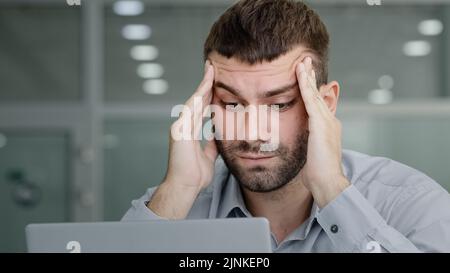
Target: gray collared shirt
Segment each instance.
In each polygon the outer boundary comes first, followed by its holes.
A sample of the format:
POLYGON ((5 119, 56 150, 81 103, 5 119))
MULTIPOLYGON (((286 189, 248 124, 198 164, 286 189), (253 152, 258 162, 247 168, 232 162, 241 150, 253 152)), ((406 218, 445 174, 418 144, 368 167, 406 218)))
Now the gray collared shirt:
MULTIPOLYGON (((351 183, 342 193, 321 210, 314 203, 309 218, 282 241, 278 243, 272 233, 272 248, 274 252, 370 252, 378 249, 384 252, 450 252, 450 196, 448 192, 426 175, 400 163, 383 157, 374 157, 348 150, 343 150, 342 163, 344 174, 351 183)), ((199 194, 187 217, 191 219, 207 218, 252 217, 246 206, 238 183, 228 170, 220 156, 215 165, 215 176, 210 185, 199 194)), ((138 200, 132 201, 132 205, 121 221, 133 221, 157 219, 163 219, 146 207, 146 202, 150 199, 156 187, 147 190, 146 194, 138 200)))

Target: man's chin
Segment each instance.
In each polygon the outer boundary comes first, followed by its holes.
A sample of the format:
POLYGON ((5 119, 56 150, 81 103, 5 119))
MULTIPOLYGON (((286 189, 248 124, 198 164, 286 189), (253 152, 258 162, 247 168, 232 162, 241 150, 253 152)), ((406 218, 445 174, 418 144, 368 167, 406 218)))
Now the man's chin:
POLYGON ((259 164, 252 166, 244 166, 240 165, 233 173, 236 178, 241 186, 250 191, 253 192, 265 193, 270 192, 277 190, 283 186, 283 182, 279 181, 278 179, 274 179, 273 174, 276 173, 276 167, 270 167, 265 164, 259 164))
POLYGON ((277 183, 279 182, 277 181, 267 181, 267 176, 268 175, 263 172, 262 172, 258 174, 254 173, 249 175, 253 178, 249 179, 238 179, 241 186, 247 190, 251 192, 260 193, 267 193, 276 191, 285 186, 288 183, 277 183), (260 176, 262 177, 257 177, 260 176))

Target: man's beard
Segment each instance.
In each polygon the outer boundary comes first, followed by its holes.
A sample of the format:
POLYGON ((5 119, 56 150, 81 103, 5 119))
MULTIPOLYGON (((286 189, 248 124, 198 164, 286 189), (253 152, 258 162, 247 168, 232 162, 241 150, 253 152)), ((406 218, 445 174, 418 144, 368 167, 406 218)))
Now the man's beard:
POLYGON ((237 178, 240 185, 253 192, 269 192, 274 191, 282 187, 294 179, 306 163, 309 130, 305 130, 298 135, 293 148, 290 149, 280 143, 277 150, 273 152, 260 152, 260 145, 263 143, 259 141, 252 142, 242 141, 220 141, 216 140, 216 144, 221 155, 230 172, 237 178), (236 162, 238 158, 237 154, 247 153, 275 155, 273 160, 277 160, 276 164, 272 164, 269 166, 258 165, 250 168, 236 162))

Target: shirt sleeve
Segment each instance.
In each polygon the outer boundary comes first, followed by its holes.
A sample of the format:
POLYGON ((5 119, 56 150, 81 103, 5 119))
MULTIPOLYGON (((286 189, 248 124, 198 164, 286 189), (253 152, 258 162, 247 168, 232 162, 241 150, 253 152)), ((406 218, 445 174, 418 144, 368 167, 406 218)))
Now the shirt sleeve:
MULTIPOLYGON (((439 215, 436 217, 421 217, 428 223, 415 223, 415 227, 408 235, 404 235, 393 227, 389 225, 386 221, 374 207, 358 190, 354 185, 350 185, 334 200, 320 210, 316 219, 331 240, 337 251, 344 252, 446 252, 450 251, 450 217, 446 218, 439 215)), ((442 202, 430 200, 415 200, 414 205, 408 208, 409 211, 415 211, 418 215, 420 210, 424 211, 424 206, 430 207, 449 204, 449 195, 445 192, 440 192, 439 197, 442 202), (426 205, 423 201, 427 201, 426 205)))
POLYGON ((122 221, 135 221, 156 220, 167 220, 167 219, 160 216, 155 213, 147 207, 147 203, 151 198, 156 189, 156 187, 147 190, 146 194, 140 198, 132 201, 132 205, 131 207, 126 213, 121 220, 122 221))

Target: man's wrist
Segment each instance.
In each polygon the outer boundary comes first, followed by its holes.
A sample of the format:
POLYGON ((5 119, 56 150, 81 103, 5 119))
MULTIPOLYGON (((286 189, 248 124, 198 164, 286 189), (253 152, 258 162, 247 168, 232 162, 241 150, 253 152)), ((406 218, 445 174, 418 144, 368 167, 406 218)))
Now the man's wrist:
POLYGON ((159 185, 167 189, 167 191, 181 193, 183 193, 188 196, 196 196, 200 193, 201 189, 201 186, 186 185, 169 179, 166 179, 159 185))
POLYGON ((158 188, 146 206, 156 214, 162 217, 170 219, 184 219, 189 212, 197 196, 200 191, 198 188, 181 185, 164 181, 158 188))
POLYGON ((346 177, 341 174, 327 183, 324 183, 320 186, 316 186, 311 191, 315 201, 318 205, 320 209, 324 207, 338 197, 350 184, 346 177))

